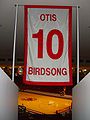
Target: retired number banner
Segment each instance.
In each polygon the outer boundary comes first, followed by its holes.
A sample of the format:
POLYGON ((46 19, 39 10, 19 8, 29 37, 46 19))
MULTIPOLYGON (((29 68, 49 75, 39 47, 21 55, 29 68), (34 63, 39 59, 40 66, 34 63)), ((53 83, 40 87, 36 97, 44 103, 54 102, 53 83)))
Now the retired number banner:
POLYGON ((25 29, 25 47, 24 74, 24 83, 28 84, 41 85, 52 85, 56 86, 65 85, 72 85, 72 57, 71 59, 72 51, 72 42, 71 44, 72 38, 72 7, 68 6, 47 6, 29 5, 25 5, 24 8, 24 15, 25 21, 24 19, 25 26, 24 31, 25 29))

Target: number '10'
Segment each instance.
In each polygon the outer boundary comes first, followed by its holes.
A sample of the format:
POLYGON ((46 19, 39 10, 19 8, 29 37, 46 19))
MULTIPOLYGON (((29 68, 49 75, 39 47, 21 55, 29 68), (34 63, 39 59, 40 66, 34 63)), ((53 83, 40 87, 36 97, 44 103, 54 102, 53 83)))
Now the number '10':
MULTIPOLYGON (((53 59, 58 59, 62 56, 64 43, 63 39, 63 35, 62 35, 61 31, 57 30, 58 29, 54 29, 50 31, 47 36, 46 44, 46 48, 48 56, 53 59), (53 53, 52 48, 52 39, 53 35, 57 35, 58 39, 58 48, 57 53, 53 53)), ((43 58, 43 29, 40 29, 38 32, 38 33, 32 35, 32 38, 37 38, 38 40, 38 56, 36 57, 41 58, 43 58)))

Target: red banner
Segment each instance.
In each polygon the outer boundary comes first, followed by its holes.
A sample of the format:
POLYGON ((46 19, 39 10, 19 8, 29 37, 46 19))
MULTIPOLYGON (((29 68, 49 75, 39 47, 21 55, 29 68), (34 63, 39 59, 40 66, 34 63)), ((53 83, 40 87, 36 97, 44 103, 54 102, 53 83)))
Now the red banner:
POLYGON ((25 54, 24 69, 24 83, 28 84, 41 85, 52 85, 56 86, 65 85, 72 85, 72 56, 71 58, 72 52, 72 7, 66 6, 30 6, 26 5, 24 10, 25 14, 25 36, 25 54))

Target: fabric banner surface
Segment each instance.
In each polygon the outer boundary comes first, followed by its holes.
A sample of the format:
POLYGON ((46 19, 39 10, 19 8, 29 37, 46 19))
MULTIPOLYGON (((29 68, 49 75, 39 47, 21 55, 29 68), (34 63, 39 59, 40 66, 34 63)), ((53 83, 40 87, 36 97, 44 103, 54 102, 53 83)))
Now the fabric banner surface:
POLYGON ((34 85, 55 85, 59 86, 64 85, 72 85, 72 7, 68 6, 38 6, 32 5, 34 6, 26 5, 24 7, 24 17, 25 29, 24 27, 25 33, 24 35, 25 39, 25 49, 24 68, 24 77, 23 79, 24 83, 34 85))

